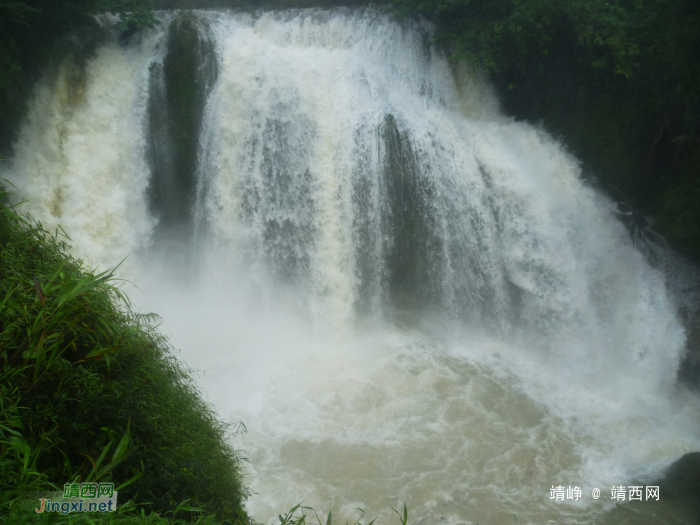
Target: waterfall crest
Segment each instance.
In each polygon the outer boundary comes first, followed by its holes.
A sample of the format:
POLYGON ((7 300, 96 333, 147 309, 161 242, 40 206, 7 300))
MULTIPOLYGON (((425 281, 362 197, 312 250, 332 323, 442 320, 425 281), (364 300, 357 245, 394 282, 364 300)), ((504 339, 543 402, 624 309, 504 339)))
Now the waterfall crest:
POLYGON ((161 26, 120 47, 116 39, 102 46, 87 65, 79 99, 65 95, 76 90, 63 72, 42 82, 16 147, 15 159, 3 175, 16 185, 27 209, 48 228, 63 226, 77 253, 93 265, 114 265, 129 255, 124 271, 145 292, 134 301, 163 315, 165 329, 188 363, 207 372, 201 381, 225 418, 245 423, 250 432, 235 439, 250 458, 251 513, 262 521, 299 502, 351 518, 355 506, 384 515, 401 501, 429 523, 512 520, 513 513, 531 522, 567 517, 592 524, 613 506, 609 497, 593 500, 591 489, 651 481, 677 456, 700 447, 700 404, 674 381, 686 337, 662 271, 653 267, 633 245, 610 200, 582 182, 579 163, 545 132, 503 116, 487 84, 463 66, 449 63, 430 43, 432 27, 422 23, 398 23, 369 8, 255 13, 204 10, 187 15, 199 46, 192 56, 192 136, 182 140, 168 104, 167 70, 175 15, 163 14, 161 26), (549 499, 551 485, 580 485, 584 498, 557 504, 549 499))

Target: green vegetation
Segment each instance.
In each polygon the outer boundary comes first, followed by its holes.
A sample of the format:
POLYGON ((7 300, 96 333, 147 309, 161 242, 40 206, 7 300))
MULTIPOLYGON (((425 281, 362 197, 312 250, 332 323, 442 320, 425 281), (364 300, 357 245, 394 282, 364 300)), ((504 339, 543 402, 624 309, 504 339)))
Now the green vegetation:
MULTIPOLYGON (((254 523, 242 506, 249 494, 241 479, 241 456, 229 446, 229 426, 217 420, 211 407, 204 403, 189 371, 175 359, 167 340, 154 328, 155 315, 134 313, 111 271, 94 274, 67 253, 70 247, 61 231, 51 234, 27 215, 20 215, 7 202, 7 194, 0 189, 0 251, 3 263, 0 267, 0 524, 50 523, 99 525, 141 523, 162 525, 231 523, 240 525, 254 523), (86 481, 113 482, 120 495, 116 513, 37 514, 27 507, 27 492, 62 491, 64 483, 86 481)), ((280 525, 303 525, 314 523, 331 525, 331 513, 322 521, 314 509, 299 504, 279 516, 280 525)), ((405 505, 399 520, 406 525, 407 511, 405 505)), ((363 512, 354 524, 362 524, 363 512)))
POLYGON ((151 525, 218 525, 223 522, 218 521, 213 515, 203 515, 181 508, 178 512, 168 511, 164 517, 154 512, 148 513, 132 506, 125 507, 121 506, 113 513, 72 513, 65 515, 54 513, 35 514, 33 510, 21 513, 14 513, 4 518, 0 516, 0 523, 15 525, 41 524, 82 525, 138 525, 142 524, 151 525))
POLYGON ((139 512, 165 514, 178 512, 177 518, 193 512, 234 523, 250 522, 242 506, 248 494, 241 481, 240 456, 227 444, 228 426, 218 420, 195 388, 190 371, 177 362, 166 339, 152 326, 156 316, 133 313, 126 297, 116 286, 112 271, 94 275, 67 254, 68 246, 59 232, 52 236, 39 225, 7 206, 0 208, 0 393, 0 515, 14 515, 17 520, 23 491, 60 490, 69 481, 112 481, 119 492, 120 506, 130 500, 139 512))
POLYGON ((626 203, 643 224, 643 214, 654 217, 653 227, 684 253, 700 261, 700 60, 696 57, 700 44, 700 4, 694 0, 502 0, 484 1, 464 0, 393 0, 393 11, 403 17, 421 14, 435 21, 439 31, 436 39, 455 57, 464 58, 487 73, 498 91, 506 113, 544 125, 547 130, 560 139, 583 161, 584 172, 618 200, 626 203))
MULTIPOLYGON (((120 510, 114 515, 60 517, 66 523, 178 523, 251 522, 242 505, 248 493, 240 477, 240 456, 227 444, 228 428, 216 418, 195 387, 189 371, 176 361, 167 342, 153 326, 156 316, 134 313, 110 272, 94 275, 69 255, 65 236, 51 234, 9 206, 0 208, 0 523, 56 522, 60 516, 27 514, 19 509, 23 491, 56 490, 72 480, 113 481, 120 492, 120 510)), ((654 216, 655 228, 685 253, 700 261, 700 60, 700 4, 694 0, 477 0, 394 0, 394 10, 399 16, 426 15, 438 24, 437 40, 456 57, 466 59, 489 74, 508 113, 542 124, 567 144, 604 189, 640 213, 654 216)), ((127 34, 155 23, 148 0, 0 0, 0 148, 7 147, 23 114, 31 86, 46 65, 70 53, 82 53, 83 63, 104 28, 92 16, 106 11, 122 15, 115 27, 127 34)), ((198 54, 207 52, 188 17, 179 17, 170 29, 169 52, 162 69, 167 89, 167 108, 182 177, 192 177, 203 90, 194 82, 198 54)), ((411 150, 390 115, 383 130, 388 149, 387 181, 398 188, 390 193, 409 197, 393 204, 396 215, 407 214, 401 236, 409 247, 431 218, 421 198, 431 190, 415 180, 414 187, 402 187, 396 173, 410 171, 411 150)), ((361 0, 153 0, 155 7, 295 7, 365 3, 361 0)), ((416 292, 400 288, 426 261, 409 262, 397 249, 391 253, 391 266, 402 269, 392 285, 400 295, 416 292)), ((305 525, 305 508, 299 505, 279 517, 281 525, 305 525)), ((398 518, 407 525, 406 506, 398 518)))
MULTIPOLYGON (((398 16, 424 15, 438 23, 437 39, 453 56, 464 58, 486 71, 497 89, 507 114, 539 123, 568 146, 583 162, 585 173, 619 201, 625 202, 640 219, 645 214, 654 218, 653 227, 683 252, 700 261, 700 63, 695 54, 700 45, 700 4, 692 0, 492 0, 388 0, 398 16)), ((109 11, 121 15, 115 27, 128 33, 156 24, 150 8, 252 7, 278 8, 364 4, 366 0, 0 0, 0 151, 9 152, 10 142, 24 113, 31 86, 51 60, 59 60, 67 53, 88 55, 105 26, 99 25, 93 15, 109 11)), ((191 138, 200 101, 187 81, 192 61, 188 59, 169 66, 166 62, 164 72, 175 89, 167 94, 176 129, 175 148, 184 158, 176 164, 188 172, 192 155, 191 138)), ((181 21, 169 44, 192 53, 196 31, 181 21)))
POLYGON ((153 0, 153 7, 156 9, 189 9, 212 8, 238 8, 255 9, 259 8, 266 9, 283 9, 317 7, 349 6, 350 5, 365 5, 370 3, 379 4, 386 3, 391 0, 382 0, 371 2, 367 0, 153 0))
MULTIPOLYGON (((193 522, 177 518, 175 512, 171 512, 168 517, 161 517, 154 513, 136 512, 133 507, 126 507, 119 510, 113 514, 100 515, 70 514, 61 517, 60 523, 68 525, 108 525, 114 523, 121 525, 139 524, 143 523, 154 525, 185 525, 191 523, 198 525, 213 525, 217 523, 213 516, 198 516, 193 522)), ((314 509, 297 504, 287 512, 278 515, 279 525, 323 525, 324 522, 314 509), (313 517, 308 512, 313 512, 313 517)), ((7 523, 17 524, 34 523, 57 523, 57 517, 44 514, 40 516, 16 517, 7 523)), ((397 510, 393 509, 399 516, 401 525, 407 525, 408 513, 406 505, 404 505, 403 517, 397 510)), ((364 525, 363 519, 365 512, 358 508, 360 515, 353 525, 364 525)), ((325 525, 332 525, 332 513, 329 512, 325 521, 325 525)), ((376 522, 376 518, 368 522, 367 525, 372 525, 376 522)), ((347 520, 344 525, 350 525, 347 520)))

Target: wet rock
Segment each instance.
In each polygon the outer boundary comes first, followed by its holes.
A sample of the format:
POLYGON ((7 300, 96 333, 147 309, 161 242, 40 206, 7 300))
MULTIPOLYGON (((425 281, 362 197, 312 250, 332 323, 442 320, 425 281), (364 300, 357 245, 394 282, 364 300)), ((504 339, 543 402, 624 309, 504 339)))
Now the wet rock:
POLYGON ((669 467, 664 478, 658 482, 660 493, 660 498, 679 500, 686 500, 695 504, 700 508, 700 452, 693 452, 684 455, 669 467))

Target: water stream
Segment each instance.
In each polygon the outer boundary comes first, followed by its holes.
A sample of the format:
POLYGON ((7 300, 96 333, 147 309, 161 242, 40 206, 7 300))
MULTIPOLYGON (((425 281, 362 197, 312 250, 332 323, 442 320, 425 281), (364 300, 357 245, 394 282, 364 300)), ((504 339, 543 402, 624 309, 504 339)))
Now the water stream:
POLYGON ((214 58, 200 58, 197 77, 204 99, 197 129, 197 163, 190 179, 175 180, 161 68, 168 51, 169 13, 158 28, 121 45, 115 40, 100 46, 77 84, 68 63, 39 86, 12 163, 0 174, 16 185, 27 209, 51 231, 59 225, 71 236, 74 251, 92 266, 111 267, 127 257, 119 272, 139 287, 128 291, 138 307, 162 315, 163 329, 188 365, 203 371, 199 381, 222 418, 248 428, 231 439, 248 456, 247 481, 254 493, 247 508, 256 519, 266 523, 299 502, 353 523, 361 510, 385 523, 397 520, 390 507, 409 506, 410 520, 428 524, 602 523, 686 523, 685 510, 669 503, 611 501, 612 485, 649 485, 680 455, 700 449, 700 401, 675 381, 686 335, 678 316, 679 298, 661 264, 650 265, 617 218, 615 204, 583 182, 578 161, 543 131, 503 116, 488 85, 461 65, 450 64, 431 44, 429 24, 398 23, 370 8, 264 13, 194 12, 195 25, 214 58), (551 486, 581 487, 580 499, 551 500, 551 486))

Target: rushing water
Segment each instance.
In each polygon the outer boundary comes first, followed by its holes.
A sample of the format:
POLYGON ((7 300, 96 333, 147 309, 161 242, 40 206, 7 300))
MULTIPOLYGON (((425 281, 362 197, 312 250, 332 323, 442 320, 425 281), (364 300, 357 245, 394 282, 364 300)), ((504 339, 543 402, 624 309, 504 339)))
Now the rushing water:
POLYGON ((204 372, 200 381, 223 418, 247 426, 233 441, 249 458, 247 482, 255 493, 247 507, 263 523, 299 502, 353 523, 360 509, 384 523, 396 520, 390 508, 408 505, 410 519, 430 523, 684 523, 684 511, 667 502, 618 504, 610 499, 612 485, 647 485, 681 454, 700 449, 700 404, 674 380, 686 337, 677 315, 679 297, 670 291, 666 277, 635 248, 609 200, 582 183, 578 161, 542 131, 503 116, 491 91, 478 77, 449 62, 431 46, 429 25, 399 24, 372 9, 264 13, 198 12, 199 39, 212 44, 215 64, 199 64, 206 101, 198 130, 199 152, 189 200, 168 196, 172 175, 164 111, 157 109, 167 87, 157 71, 167 52, 168 14, 159 28, 124 45, 103 44, 77 80, 69 64, 38 87, 32 110, 17 142, 15 159, 2 175, 16 184, 28 210, 51 230, 60 224, 71 238, 75 252, 93 265, 110 266, 129 256, 120 271, 140 287, 130 293, 137 305, 163 315, 163 328, 188 364, 204 372), (551 486, 580 486, 580 500, 551 501, 551 486), (162 188, 160 200, 148 199, 155 187, 162 188))

